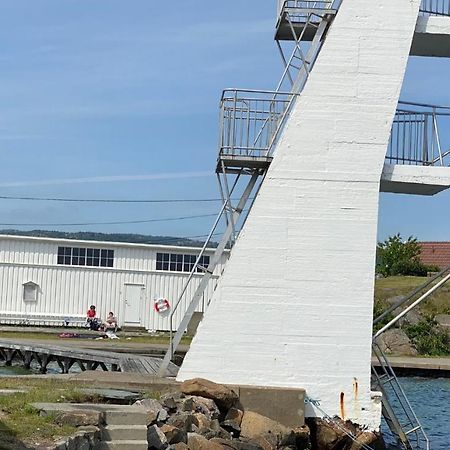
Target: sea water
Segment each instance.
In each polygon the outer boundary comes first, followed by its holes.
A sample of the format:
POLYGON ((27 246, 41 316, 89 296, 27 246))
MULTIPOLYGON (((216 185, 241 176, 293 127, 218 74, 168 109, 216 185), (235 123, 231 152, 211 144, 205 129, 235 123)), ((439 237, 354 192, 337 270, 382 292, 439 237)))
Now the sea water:
MULTIPOLYGON (((399 378, 400 382, 430 441, 430 450, 450 450, 450 379, 434 379, 413 377, 407 378, 399 378)), ((38 369, 27 371, 19 366, 7 367, 0 365, 0 375, 20 375, 34 373, 38 373, 38 369)), ((58 373, 58 367, 54 367, 49 368, 49 373, 58 373)))
POLYGON ((407 378, 401 377, 399 380, 423 428, 429 439, 431 450, 450 450, 450 379, 434 379, 414 377, 407 378))

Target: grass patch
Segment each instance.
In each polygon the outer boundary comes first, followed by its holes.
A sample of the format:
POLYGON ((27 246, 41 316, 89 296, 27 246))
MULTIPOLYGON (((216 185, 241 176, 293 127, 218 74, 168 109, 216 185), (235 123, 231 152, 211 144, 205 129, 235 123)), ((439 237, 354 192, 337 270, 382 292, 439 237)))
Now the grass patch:
MULTIPOLYGON (((376 280, 375 285, 375 306, 378 312, 383 308, 387 307, 387 299, 397 296, 404 296, 408 294, 413 290, 426 282, 430 279, 426 277, 393 276, 376 280)), ((450 282, 439 289, 419 306, 419 311, 425 316, 433 317, 439 314, 450 314, 450 282)))
POLYGON ((52 417, 41 417, 38 411, 29 405, 35 402, 75 402, 92 401, 93 399, 77 391, 73 383, 70 383, 47 379, 38 380, 14 379, 0 379, 0 389, 20 389, 27 390, 27 392, 4 396, 0 395, 0 449, 20 449, 24 445, 33 445, 44 442, 51 442, 64 436, 68 436, 76 432, 74 427, 59 425, 53 422, 52 417))
MULTIPOLYGON (((76 341, 82 343, 90 342, 95 340, 94 338, 99 336, 102 334, 93 335, 93 339, 83 338, 68 338, 70 339, 60 338, 58 333, 38 332, 26 332, 4 331, 0 333, 0 338, 11 339, 42 340, 56 340, 60 342, 68 341, 72 342, 76 341)), ((108 340, 108 342, 114 342, 114 345, 120 346, 128 343, 165 344, 169 344, 170 339, 168 334, 158 335, 152 335, 134 336, 128 337, 119 333, 120 340, 108 340)), ((189 344, 192 340, 192 336, 184 336, 181 341, 181 344, 189 344)), ((75 330, 70 330, 70 332, 83 334, 83 330, 79 331, 75 330)), ((61 328, 61 333, 68 331, 61 328)))

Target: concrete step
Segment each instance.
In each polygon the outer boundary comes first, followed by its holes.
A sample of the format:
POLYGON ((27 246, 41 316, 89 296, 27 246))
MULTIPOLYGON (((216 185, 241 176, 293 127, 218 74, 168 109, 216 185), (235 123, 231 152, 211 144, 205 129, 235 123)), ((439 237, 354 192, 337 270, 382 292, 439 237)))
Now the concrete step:
POLYGON ((118 410, 108 410, 104 412, 105 423, 108 425, 117 425, 121 426, 128 425, 145 425, 146 427, 147 422, 146 413, 141 408, 139 411, 125 410, 122 411, 118 410))
POLYGON ((118 440, 114 441, 105 441, 101 442, 97 448, 100 450, 148 450, 148 444, 146 440, 134 440, 136 441, 130 440, 118 440))
POLYGON ((147 425, 109 425, 101 429, 101 440, 104 441, 127 440, 147 440, 147 425))

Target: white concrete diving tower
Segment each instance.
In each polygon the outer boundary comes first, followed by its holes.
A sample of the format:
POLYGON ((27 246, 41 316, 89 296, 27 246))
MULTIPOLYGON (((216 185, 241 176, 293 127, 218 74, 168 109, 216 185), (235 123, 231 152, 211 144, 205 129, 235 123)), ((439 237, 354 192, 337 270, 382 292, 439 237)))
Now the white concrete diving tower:
MULTIPOLYGON (((301 388, 312 401, 305 409, 308 417, 337 416, 371 430, 379 430, 382 408, 380 397, 371 389, 371 357, 375 260, 380 191, 408 194, 433 195, 450 187, 450 145, 446 147, 440 132, 450 115, 449 108, 398 101, 409 54, 436 55, 430 36, 432 27, 422 25, 429 14, 417 0, 352 0, 312 2, 288 0, 280 2, 276 41, 293 40, 293 52, 286 57, 282 52, 285 70, 276 91, 225 90, 221 100, 221 132, 217 170, 226 179, 221 186, 225 201, 221 211, 226 217, 226 230, 208 268, 201 268, 207 281, 227 242, 234 243, 229 259, 178 375, 179 381, 200 376, 224 384, 301 388), (231 203, 234 186, 226 181, 230 175, 250 179, 237 205, 231 203), (239 233, 235 226, 255 188, 256 196, 239 233), (281 90, 286 80, 291 82, 291 89, 281 90), (312 11, 305 6, 311 3, 321 6, 312 11), (257 178, 263 179, 258 190, 257 178)), ((200 284, 165 359, 167 365, 203 292, 200 284)), ((440 29, 442 39, 449 37, 440 29)), ((208 240, 217 228, 217 220, 208 240)))

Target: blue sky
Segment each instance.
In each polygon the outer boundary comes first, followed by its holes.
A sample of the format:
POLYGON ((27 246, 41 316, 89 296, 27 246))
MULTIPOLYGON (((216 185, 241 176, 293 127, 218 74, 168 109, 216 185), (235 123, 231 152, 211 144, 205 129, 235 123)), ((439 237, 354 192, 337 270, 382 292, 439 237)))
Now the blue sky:
MULTIPOLYGON (((41 0, 37 2, 16 0, 3 3, 0 21, 0 158, 0 195, 94 198, 209 198, 218 196, 214 170, 217 148, 218 101, 223 87, 274 89, 283 69, 273 38, 276 2, 255 0, 216 2, 202 0, 175 2, 104 0, 41 0)), ((67 223, 133 220, 216 213, 219 203, 153 205, 93 205, 0 200, 0 223, 67 223)), ((443 193, 433 198, 382 194, 379 238, 398 232, 425 240, 450 240, 450 231, 445 225, 450 219, 449 194, 443 193)), ((446 88, 450 66, 446 60, 422 59, 410 60, 402 99, 450 104, 450 93, 446 88)), ((43 227, 70 231, 83 230, 189 236, 207 234, 213 217, 160 223, 75 227, 43 227)))

